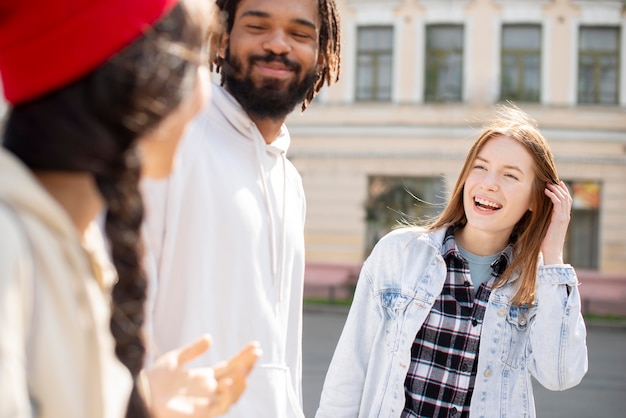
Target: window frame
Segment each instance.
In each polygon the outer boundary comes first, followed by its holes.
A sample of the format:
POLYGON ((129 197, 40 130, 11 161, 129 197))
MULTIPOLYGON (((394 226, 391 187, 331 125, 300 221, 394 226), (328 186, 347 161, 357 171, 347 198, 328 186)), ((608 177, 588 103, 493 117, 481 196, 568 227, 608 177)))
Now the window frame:
POLYGON ((604 186, 602 180, 589 180, 567 179, 565 181, 572 196, 573 202, 570 225, 569 225, 564 247, 564 261, 578 268, 593 270, 597 270, 599 266, 600 237, 602 200, 602 193, 604 186), (589 192, 585 185, 590 185, 592 189, 596 189, 593 193, 589 192))
POLYGON ((464 23, 436 23, 426 25, 424 41, 425 42, 424 57, 425 64, 424 69, 424 102, 429 103, 461 103, 464 99, 464 77, 465 65, 464 58, 465 40, 466 32, 464 23), (454 97, 450 98, 446 92, 438 91, 439 81, 439 76, 441 69, 445 64, 446 58, 458 56, 460 63, 460 67, 458 85, 458 91, 454 91, 454 97), (431 35, 431 31, 444 28, 453 28, 461 31, 461 42, 459 48, 429 48, 429 40, 431 35), (430 73, 436 74, 432 80, 430 73))
POLYGON ((356 47, 354 97, 356 102, 392 102, 393 86, 394 44, 395 30, 393 25, 369 25, 358 25, 356 32, 357 45, 356 47), (390 45, 387 49, 366 46, 365 48, 361 43, 362 32, 367 30, 381 31, 382 30, 390 32, 390 45), (362 57, 371 57, 371 82, 369 86, 365 86, 360 83, 361 78, 360 73, 363 68, 360 63, 362 57), (379 75, 381 71, 381 58, 388 57, 390 65, 388 78, 389 82, 389 86, 381 86, 379 83, 380 79, 379 75), (365 89, 369 90, 367 94, 363 94, 365 89), (383 87, 386 94, 383 94, 383 87))
POLYGON ((621 40, 621 30, 620 26, 592 25, 580 25, 578 31, 578 47, 577 68, 578 72, 577 87, 577 104, 582 105, 598 105, 617 106, 620 102, 620 62, 621 40), (616 38, 615 50, 582 50, 582 44, 583 32, 586 30, 599 30, 613 30, 616 38), (602 101, 603 90, 601 84, 602 66, 601 60, 608 57, 613 58, 614 62, 614 75, 613 97, 611 101, 602 101), (583 69, 583 58, 592 58, 591 70, 593 74, 592 86, 589 93, 583 91, 582 81, 583 69), (583 96, 591 96, 590 100, 583 96))
POLYGON ((537 103, 541 102, 542 88, 542 59, 543 29, 542 25, 538 23, 504 23, 501 28, 500 68, 500 101, 510 100, 518 102, 537 103), (505 47, 504 40, 505 30, 509 28, 534 28, 538 30, 539 34, 539 41, 536 49, 526 48, 510 49, 505 47), (524 84, 526 69, 523 59, 531 56, 537 57, 537 77, 539 81, 536 96, 528 94, 524 84), (510 94, 510 91, 505 91, 505 59, 509 56, 515 56, 517 67, 517 78, 516 83, 515 94, 510 94))

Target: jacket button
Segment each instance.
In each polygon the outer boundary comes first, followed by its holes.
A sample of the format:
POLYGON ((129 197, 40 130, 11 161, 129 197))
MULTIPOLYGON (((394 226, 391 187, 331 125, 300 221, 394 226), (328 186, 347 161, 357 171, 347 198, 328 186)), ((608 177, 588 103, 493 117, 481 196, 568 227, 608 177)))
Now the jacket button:
POLYGON ((506 309, 503 307, 498 310, 498 315, 501 316, 505 316, 506 314, 506 309))
POLYGON ((490 377, 492 374, 492 373, 491 369, 486 369, 484 373, 485 378, 486 377, 490 377))
POLYGON ((521 315, 519 320, 519 324, 522 326, 526 325, 527 322, 525 316, 523 315, 521 315))

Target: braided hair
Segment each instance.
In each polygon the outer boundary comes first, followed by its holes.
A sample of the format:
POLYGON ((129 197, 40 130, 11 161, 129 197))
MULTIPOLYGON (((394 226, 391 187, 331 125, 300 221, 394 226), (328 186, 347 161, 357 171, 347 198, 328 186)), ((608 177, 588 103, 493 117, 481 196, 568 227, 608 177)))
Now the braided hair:
MULTIPOLYGON (((324 84, 331 85, 339 80, 340 66, 340 39, 341 35, 340 20, 340 15, 335 0, 318 0, 318 11, 321 24, 318 42, 319 44, 320 63, 318 67, 317 78, 313 86, 306 94, 302 104, 301 110, 304 111, 308 105, 320 91, 324 84)), ((223 27, 226 33, 230 33, 234 25, 234 19, 240 0, 216 0, 216 4, 221 12, 224 23, 223 27)), ((215 67, 216 72, 220 72, 224 60, 216 54, 213 54, 213 60, 210 64, 215 67)))
MULTIPOLYGON (((145 347, 141 332, 144 319, 147 281, 142 266, 142 250, 140 232, 144 209, 138 186, 141 168, 136 140, 150 132, 189 95, 193 88, 205 41, 206 26, 181 2, 142 36, 98 68, 72 84, 31 101, 20 104, 11 109, 7 119, 3 145, 33 170, 91 173, 107 206, 105 230, 110 242, 112 260, 119 276, 112 292, 111 330, 116 343, 116 355, 130 371, 135 382, 142 367, 145 347)), ((148 412, 134 384, 127 410, 127 417, 148 417, 148 412)))

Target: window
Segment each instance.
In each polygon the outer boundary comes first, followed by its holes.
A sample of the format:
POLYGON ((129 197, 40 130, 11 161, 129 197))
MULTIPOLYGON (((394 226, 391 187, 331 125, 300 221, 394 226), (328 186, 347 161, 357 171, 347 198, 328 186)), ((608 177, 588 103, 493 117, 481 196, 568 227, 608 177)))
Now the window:
POLYGON ((391 101, 392 79, 393 35, 393 27, 373 27, 362 27, 358 28, 358 37, 356 65, 357 65, 356 76, 356 101, 391 101))
POLYGON ((578 268, 593 269, 598 269, 598 250, 600 194, 601 186, 599 182, 590 181, 566 182, 572 192, 573 201, 572 214, 565 245, 565 252, 564 257, 566 262, 578 268))
POLYGON ((540 66, 541 28, 537 25, 505 25, 502 29, 501 74, 501 100, 508 100, 530 102, 538 102, 540 98, 540 66))
POLYGON ((578 104, 618 104, 619 46, 619 29, 614 27, 580 27, 579 50, 578 93, 578 104))
POLYGON ((405 177, 383 176, 370 176, 368 183, 368 199, 365 206, 367 227, 365 256, 368 256, 376 243, 395 226, 404 221, 415 223, 422 221, 430 220, 441 212, 445 204, 443 177, 405 177))
POLYGON ((426 48, 425 101, 432 102, 462 101, 463 53, 463 27, 459 25, 433 25, 426 28, 426 48))

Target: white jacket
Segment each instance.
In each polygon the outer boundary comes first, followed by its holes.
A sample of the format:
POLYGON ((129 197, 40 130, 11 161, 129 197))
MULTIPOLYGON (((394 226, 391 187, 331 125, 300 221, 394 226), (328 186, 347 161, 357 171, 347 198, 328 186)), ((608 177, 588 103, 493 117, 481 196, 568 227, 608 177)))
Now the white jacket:
MULTIPOLYGON (((440 252, 446 228, 428 234, 417 228, 404 228, 392 232, 381 239, 364 265, 358 282, 354 300, 327 374, 316 418, 399 417, 405 405, 404 385, 411 359, 411 347, 433 304, 441 292, 448 270, 440 252)), ((538 267, 536 303, 530 308, 511 305, 510 301, 514 293, 514 284, 510 283, 491 292, 483 321, 478 359, 477 374, 470 406, 470 418, 536 417, 530 375, 549 390, 563 390, 578 384, 588 368, 585 325, 581 313, 576 274, 570 265, 548 265, 538 267)))
POLYGON ((231 357, 251 340, 259 340, 263 353, 251 375, 246 391, 227 416, 232 417, 293 418, 301 416, 301 369, 302 293, 304 270, 304 240, 305 200, 300 176, 285 155, 291 139, 284 125, 278 138, 268 146, 256 126, 232 96, 219 86, 213 86, 212 100, 194 121, 179 146, 175 170, 167 180, 144 180, 143 189, 146 206, 146 229, 152 310, 149 314, 153 326, 154 354, 159 354, 195 339, 203 333, 211 334, 214 342, 209 352, 193 365, 210 365, 231 357))
POLYGON ((117 359, 114 352, 114 342, 109 329, 110 315, 109 289, 115 279, 115 271, 108 262, 102 238, 97 227, 93 224, 82 239, 66 213, 39 184, 28 169, 0 147, 0 418, 23 418, 33 416, 43 418, 119 418, 124 417, 132 384, 129 372, 117 359))

